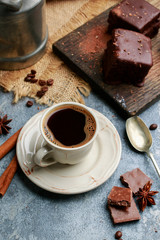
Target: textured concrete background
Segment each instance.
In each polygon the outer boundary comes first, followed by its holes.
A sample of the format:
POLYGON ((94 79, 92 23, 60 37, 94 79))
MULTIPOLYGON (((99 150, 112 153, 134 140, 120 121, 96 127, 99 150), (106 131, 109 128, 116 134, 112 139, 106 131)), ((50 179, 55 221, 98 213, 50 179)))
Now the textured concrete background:
MULTIPOLYGON (((108 105, 106 101, 96 94, 92 93, 86 100, 86 105, 97 110, 106 116, 114 125, 117 129, 120 135, 122 143, 122 154, 120 163, 117 169, 107 182, 92 191, 83 194, 67 196, 48 192, 38 187, 27 178, 19 168, 7 192, 3 198, 0 198, 0 240, 8 240, 12 239, 23 240, 110 240, 114 239, 114 235, 117 230, 122 231, 124 240, 160 239, 160 194, 155 195, 156 206, 147 207, 143 213, 141 211, 141 220, 137 222, 132 222, 113 226, 109 212, 106 208, 107 197, 110 191, 113 186, 122 186, 119 179, 120 175, 137 167, 138 167, 154 180, 152 190, 160 190, 160 181, 151 161, 145 154, 136 152, 129 143, 125 131, 125 120, 118 115, 113 108, 108 105)), ((47 106, 39 106, 39 110, 37 109, 38 105, 34 103, 30 109, 26 107, 27 98, 21 100, 16 104, 12 104, 13 97, 12 93, 3 93, 0 88, 0 111, 2 115, 7 113, 9 118, 14 118, 10 125, 12 129, 7 137, 0 135, 0 145, 10 136, 14 133, 31 118, 35 114, 47 106)), ((152 151, 160 167, 160 103, 159 101, 139 116, 145 121, 147 126, 156 122, 159 126, 155 131, 152 131, 153 142, 152 151)), ((14 149, 0 161, 0 176, 15 153, 14 149)))

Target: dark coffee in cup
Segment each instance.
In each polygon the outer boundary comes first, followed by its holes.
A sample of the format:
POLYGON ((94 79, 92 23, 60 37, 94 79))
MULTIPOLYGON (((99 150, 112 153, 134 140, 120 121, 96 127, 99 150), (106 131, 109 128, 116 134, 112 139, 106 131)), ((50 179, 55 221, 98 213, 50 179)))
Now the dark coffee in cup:
POLYGON ((43 123, 44 132, 47 138, 53 143, 61 147, 73 148, 82 146, 91 140, 96 130, 96 122, 94 118, 91 113, 82 107, 82 108, 78 106, 66 105, 67 106, 60 107, 55 109, 46 116, 43 123))

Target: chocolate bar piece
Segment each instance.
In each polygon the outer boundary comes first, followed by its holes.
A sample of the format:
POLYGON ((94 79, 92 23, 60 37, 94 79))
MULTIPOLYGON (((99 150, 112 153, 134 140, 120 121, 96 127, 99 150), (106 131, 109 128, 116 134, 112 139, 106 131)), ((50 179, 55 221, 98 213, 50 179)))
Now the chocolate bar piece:
POLYGON ((130 188, 128 188, 118 187, 114 186, 111 191, 109 195, 108 196, 108 204, 110 205, 117 206, 130 207, 131 205, 132 196, 132 192, 130 188))
POLYGON ((141 218, 138 210, 135 203, 133 198, 132 197, 131 207, 126 208, 122 207, 117 207, 109 205, 108 205, 114 224, 126 222, 138 220, 140 220, 140 218, 141 218))
POLYGON ((136 31, 142 33, 147 36, 152 38, 156 35, 160 26, 160 10, 155 7, 146 1, 144 0, 124 0, 116 6, 110 11, 108 20, 109 26, 108 30, 110 33, 113 29, 118 28, 122 28, 131 30, 136 31))
POLYGON ((138 86, 142 86, 144 82, 144 78, 148 73, 153 64, 152 58, 151 45, 151 39, 141 34, 133 31, 121 29, 115 29, 112 33, 112 39, 108 43, 107 48, 104 55, 103 63, 104 81, 109 84, 118 84, 122 82, 131 83, 138 86))
POLYGON ((138 168, 137 168, 130 171, 129 171, 120 176, 120 179, 123 184, 128 187, 131 188, 131 189, 134 194, 138 191, 139 191, 139 188, 143 188, 145 184, 149 181, 152 183, 153 183, 153 180, 146 175, 138 168))

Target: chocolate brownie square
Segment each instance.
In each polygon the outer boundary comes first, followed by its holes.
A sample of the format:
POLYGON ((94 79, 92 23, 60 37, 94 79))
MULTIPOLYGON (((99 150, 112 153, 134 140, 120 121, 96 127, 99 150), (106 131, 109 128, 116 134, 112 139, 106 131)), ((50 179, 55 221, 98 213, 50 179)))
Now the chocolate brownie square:
POLYGON ((132 31, 123 29, 114 29, 112 33, 112 39, 108 42, 106 50, 104 54, 103 63, 104 81, 109 84, 118 84, 124 82, 128 83, 132 83, 138 86, 143 86, 145 77, 148 73, 153 64, 152 60, 151 41, 148 37, 144 36, 143 34, 132 31))
POLYGON ((117 206, 130 207, 131 205, 132 196, 132 192, 130 188, 116 187, 115 185, 111 190, 110 194, 108 196, 108 204, 110 205, 117 206))
POLYGON ((160 10, 155 7, 146 1, 144 0, 124 0, 116 6, 110 11, 108 21, 109 25, 108 30, 110 33, 113 29, 118 28, 122 28, 131 30, 139 32, 149 37, 154 37, 157 33, 160 26, 160 10))
POLYGON ((150 178, 138 168, 137 168, 130 171, 129 171, 120 176, 120 179, 121 181, 125 186, 130 188, 134 194, 138 191, 139 191, 139 188, 143 188, 145 184, 149 181, 152 183, 153 183, 153 180, 150 178))

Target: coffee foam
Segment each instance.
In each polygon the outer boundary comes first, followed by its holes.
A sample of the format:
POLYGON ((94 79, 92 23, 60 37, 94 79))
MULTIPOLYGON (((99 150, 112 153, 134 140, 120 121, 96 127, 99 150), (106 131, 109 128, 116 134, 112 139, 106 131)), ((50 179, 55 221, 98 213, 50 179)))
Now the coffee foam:
POLYGON ((66 105, 62 107, 58 107, 49 112, 45 117, 43 121, 43 130, 45 135, 51 143, 53 143, 58 146, 68 148, 73 148, 82 146, 91 140, 95 133, 96 129, 96 123, 95 119, 91 113, 85 109, 78 106, 73 105, 66 105), (79 112, 84 114, 85 116, 86 121, 84 129, 85 135, 86 133, 86 138, 81 142, 80 143, 75 145, 69 146, 64 145, 56 139, 51 131, 47 125, 47 123, 49 119, 52 115, 53 114, 59 110, 63 110, 64 109, 71 109, 79 112))

